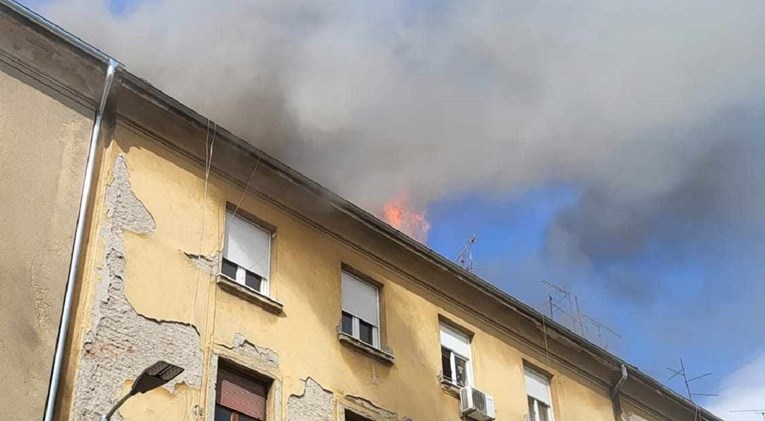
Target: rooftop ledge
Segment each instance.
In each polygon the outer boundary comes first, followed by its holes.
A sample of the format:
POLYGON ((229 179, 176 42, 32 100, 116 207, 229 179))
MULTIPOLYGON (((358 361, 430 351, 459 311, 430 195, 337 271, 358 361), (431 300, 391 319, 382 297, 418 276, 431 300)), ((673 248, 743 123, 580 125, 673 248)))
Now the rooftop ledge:
POLYGON ((338 338, 341 343, 357 351, 368 355, 386 364, 392 365, 395 360, 395 356, 392 354, 372 346, 343 332, 338 332, 338 338))
POLYGON ((254 289, 238 283, 230 278, 222 274, 218 274, 216 277, 216 284, 223 290, 238 297, 246 300, 263 308, 267 311, 276 315, 279 315, 283 314, 283 304, 254 290, 254 289))

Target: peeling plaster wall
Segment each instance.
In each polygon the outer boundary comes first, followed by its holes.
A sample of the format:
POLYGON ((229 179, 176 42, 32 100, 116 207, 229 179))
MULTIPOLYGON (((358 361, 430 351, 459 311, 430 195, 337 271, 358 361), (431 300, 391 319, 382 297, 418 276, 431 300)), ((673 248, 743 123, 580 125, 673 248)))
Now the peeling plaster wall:
POLYGON ((286 421, 333 421, 333 393, 325 389, 309 376, 304 382, 304 389, 302 395, 291 395, 287 402, 286 421))
POLYGON ((130 185, 125 157, 121 154, 114 163, 112 183, 107 187, 105 200, 106 217, 101 229, 104 247, 104 258, 93 309, 92 328, 86 337, 75 387, 73 420, 96 420, 119 398, 123 383, 136 377, 142 369, 159 360, 164 360, 182 367, 186 370, 164 387, 170 389, 182 382, 194 387, 199 387, 201 383, 203 357, 201 348, 199 332, 190 324, 157 320, 137 313, 126 297, 124 290, 127 279, 125 272, 125 263, 128 258, 124 240, 125 234, 150 235, 156 230, 155 222, 150 213, 133 192, 130 185))
POLYGON ((374 421, 393 421, 397 419, 395 412, 382 408, 365 398, 356 396, 345 396, 343 405, 342 406, 343 410, 350 410, 356 414, 361 415, 374 421))
POLYGON ((92 120, 58 99, 53 92, 41 91, 40 87, 0 64, 0 220, 0 289, 0 349, 2 353, 0 367, 4 380, 0 385, 0 420, 42 419, 71 252, 92 120))
POLYGON ((236 350, 244 358, 251 361, 254 361, 261 366, 271 369, 278 369, 279 365, 279 358, 277 353, 270 349, 257 346, 249 341, 241 334, 235 335, 231 349, 236 350))
MULTIPOLYGON (((195 163, 123 122, 118 124, 104 161, 113 171, 100 175, 100 239, 89 245, 88 256, 103 264, 97 273, 86 273, 90 305, 78 308, 87 345, 72 362, 76 375, 75 416, 90 416, 118 397, 150 359, 173 357, 189 371, 172 392, 165 389, 130 400, 121 412, 125 421, 200 419, 211 420, 218 365, 224 360, 270 379, 268 421, 341 421, 346 408, 377 420, 459 421, 458 398, 442 390, 438 377, 440 370, 439 315, 474 333, 472 341, 473 369, 477 387, 494 396, 498 421, 521 421, 527 413, 523 366, 525 360, 551 373, 556 420, 614 421, 608 385, 597 383, 506 334, 431 290, 258 196, 248 194, 214 173, 206 177, 202 163, 195 163), (241 209, 276 227, 272 241, 270 297, 284 305, 283 314, 274 314, 233 292, 220 287, 215 283, 224 232, 227 203, 241 204, 241 209), (382 284, 382 342, 396 356, 394 365, 386 364, 339 342, 336 328, 340 319, 340 272, 344 262, 382 284), (105 384, 106 391, 95 390, 105 384)), ((253 189, 265 182, 257 172, 252 179, 253 189)))

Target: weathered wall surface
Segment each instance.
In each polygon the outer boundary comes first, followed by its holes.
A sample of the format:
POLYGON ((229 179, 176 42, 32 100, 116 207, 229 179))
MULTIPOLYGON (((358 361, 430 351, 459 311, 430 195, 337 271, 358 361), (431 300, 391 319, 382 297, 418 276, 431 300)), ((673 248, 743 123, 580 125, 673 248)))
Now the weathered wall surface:
POLYGON ((4 374, 0 386, 0 419, 40 419, 43 412, 72 245, 91 128, 92 120, 9 73, 8 69, 0 68, 0 255, 2 259, 0 266, 0 371, 4 374))
MULTIPOLYGON (((459 421, 458 398, 442 389, 438 379, 440 370, 439 315, 447 318, 474 332, 472 350, 476 386, 495 397, 498 421, 523 421, 526 411, 523 365, 524 359, 552 373, 556 418, 563 420, 612 421, 613 413, 606 386, 589 382, 574 371, 531 350, 430 290, 266 201, 248 194, 212 173, 206 178, 203 166, 197 166, 157 143, 120 124, 104 157, 94 227, 98 240, 92 241, 87 254, 94 267, 85 274, 83 296, 78 309, 77 325, 82 334, 73 346, 68 380, 74 387, 70 420, 89 420, 116 400, 150 359, 171 358, 189 372, 174 385, 159 392, 135 398, 119 412, 123 420, 168 419, 210 419, 216 367, 220 358, 273 379, 269 400, 269 420, 338 420, 347 407, 379 420, 459 421), (284 313, 277 315, 218 286, 209 262, 217 260, 222 247, 226 203, 241 203, 241 208, 276 227, 272 250, 271 297, 284 304, 284 313), (384 284, 384 345, 396 356, 395 364, 388 365, 339 343, 336 330, 340 317, 340 273, 343 262, 384 284)), ((260 182, 256 173, 253 184, 260 182)))

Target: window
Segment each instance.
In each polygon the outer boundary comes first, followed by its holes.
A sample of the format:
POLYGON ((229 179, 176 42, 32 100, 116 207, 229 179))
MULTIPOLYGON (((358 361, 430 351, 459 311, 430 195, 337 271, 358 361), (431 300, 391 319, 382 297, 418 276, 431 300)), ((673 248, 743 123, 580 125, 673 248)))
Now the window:
POLYGON ((266 421, 267 386, 257 381, 242 376, 230 371, 219 369, 216 388, 216 401, 214 421, 266 421))
POLYGON ((530 368, 525 367, 525 379, 526 391, 528 396, 529 414, 529 421, 553 421, 550 387, 550 377, 530 368))
POLYGON ((342 313, 341 328, 342 332, 366 343, 376 348, 380 348, 379 315, 379 292, 378 288, 343 270, 342 275, 342 313))
POLYGON ((472 370, 470 362, 470 338, 466 335, 446 325, 440 324, 440 330, 442 373, 442 377, 443 381, 458 387, 461 387, 472 384, 472 370))
POLYGON ((344 416, 345 421, 371 421, 371 420, 367 418, 347 410, 345 410, 345 418, 344 416))
POLYGON ((271 232, 262 228, 230 211, 227 211, 226 220, 226 232, 221 271, 223 275, 264 295, 269 295, 269 284, 271 232))

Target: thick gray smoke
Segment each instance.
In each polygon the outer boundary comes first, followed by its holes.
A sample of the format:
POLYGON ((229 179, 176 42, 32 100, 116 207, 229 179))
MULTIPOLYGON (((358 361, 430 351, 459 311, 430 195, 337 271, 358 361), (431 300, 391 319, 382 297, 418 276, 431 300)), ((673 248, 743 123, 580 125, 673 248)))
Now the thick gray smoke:
POLYGON ((648 0, 369 1, 299 0, 295 1, 177 0, 146 0, 124 10, 100 0, 50 0, 39 7, 43 14, 124 62, 130 69, 260 147, 374 212, 396 195, 407 194, 418 209, 435 200, 468 192, 512 194, 550 182, 563 182, 583 192, 579 203, 559 216, 549 231, 548 251, 554 256, 586 262, 627 257, 658 237, 667 236, 666 241, 686 241, 700 224, 712 221, 731 230, 751 230, 763 205, 762 107, 765 90, 765 3, 760 0, 648 0))

